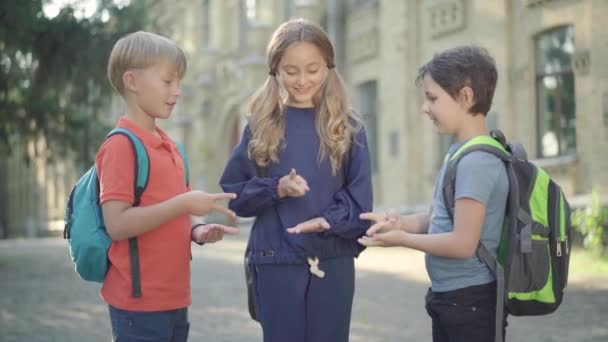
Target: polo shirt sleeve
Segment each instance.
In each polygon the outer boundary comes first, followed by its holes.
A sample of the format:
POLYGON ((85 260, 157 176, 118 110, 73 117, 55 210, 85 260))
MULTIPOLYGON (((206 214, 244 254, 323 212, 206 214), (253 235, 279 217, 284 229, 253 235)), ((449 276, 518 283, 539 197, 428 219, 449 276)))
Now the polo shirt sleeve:
POLYGON ((99 179, 100 193, 100 204, 113 200, 122 201, 133 204, 134 200, 135 164, 135 156, 130 142, 127 137, 120 135, 114 135, 105 141, 98 152, 96 159, 96 166, 99 179))

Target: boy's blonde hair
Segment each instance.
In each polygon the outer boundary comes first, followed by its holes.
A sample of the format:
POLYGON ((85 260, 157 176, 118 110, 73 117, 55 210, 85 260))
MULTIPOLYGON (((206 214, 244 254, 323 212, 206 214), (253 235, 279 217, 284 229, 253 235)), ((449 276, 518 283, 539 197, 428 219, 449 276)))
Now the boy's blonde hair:
POLYGON ((184 76, 187 66, 186 58, 182 50, 171 40, 167 38, 153 33, 142 31, 138 31, 121 38, 115 44, 110 54, 107 71, 110 82, 112 86, 119 94, 124 96, 124 92, 123 75, 126 71, 134 69, 144 69, 161 62, 165 62, 169 64, 178 75, 180 79, 184 76))
POLYGON ((284 107, 277 78, 278 66, 286 50, 290 47, 301 42, 309 42, 318 48, 326 62, 328 69, 326 78, 318 93, 313 98, 313 104, 317 113, 316 120, 316 128, 321 141, 320 160, 329 157, 334 175, 339 170, 353 142, 352 136, 362 127, 362 121, 359 115, 352 110, 344 81, 335 67, 335 57, 333 47, 328 37, 321 27, 310 21, 303 19, 293 19, 280 25, 273 34, 267 48, 267 59, 269 70, 269 76, 263 86, 259 88, 250 100, 250 126, 252 133, 252 137, 248 147, 249 156, 260 166, 265 166, 272 162, 278 162, 279 149, 284 141, 285 122, 283 116, 284 107))

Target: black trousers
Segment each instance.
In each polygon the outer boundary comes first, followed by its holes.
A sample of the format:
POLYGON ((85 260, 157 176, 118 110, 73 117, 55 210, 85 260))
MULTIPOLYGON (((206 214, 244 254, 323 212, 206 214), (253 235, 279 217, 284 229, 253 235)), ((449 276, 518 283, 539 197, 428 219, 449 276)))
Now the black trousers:
MULTIPOLYGON (((493 342, 495 337, 496 282, 486 284, 473 286, 446 292, 434 292, 429 288, 426 297, 426 311, 432 319, 432 328, 433 342, 493 342)), ((503 336, 505 336, 507 323, 505 312, 503 323, 503 336)))

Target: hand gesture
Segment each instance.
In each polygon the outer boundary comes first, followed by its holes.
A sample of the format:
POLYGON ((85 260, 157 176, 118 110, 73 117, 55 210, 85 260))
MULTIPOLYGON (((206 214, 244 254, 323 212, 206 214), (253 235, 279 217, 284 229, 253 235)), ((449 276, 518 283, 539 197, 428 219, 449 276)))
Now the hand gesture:
POLYGON ((377 233, 371 236, 362 236, 357 240, 359 244, 369 247, 382 247, 403 246, 405 245, 404 241, 409 233, 401 230, 392 230, 382 233, 377 233))
POLYGON ((216 204, 216 201, 233 199, 236 198, 236 194, 232 193, 213 193, 211 194, 195 190, 183 194, 185 197, 186 205, 190 214, 196 216, 205 216, 211 211, 215 211, 223 213, 233 219, 236 219, 236 214, 231 210, 216 204))
POLYGON ((362 213, 359 217, 363 220, 367 220, 375 223, 366 231, 367 236, 372 236, 377 233, 383 231, 397 230, 400 229, 400 215, 394 210, 392 209, 383 214, 369 213, 362 213))
POLYGON ((310 190, 305 179, 302 177, 296 174, 296 170, 292 169, 289 175, 284 176, 280 178, 277 191, 279 198, 287 197, 300 197, 305 195, 310 190))
POLYGON ((239 230, 236 228, 223 225, 219 224, 207 224, 199 226, 192 231, 192 238, 194 241, 206 243, 214 243, 223 239, 224 234, 229 234, 234 235, 239 234, 239 230))
POLYGON ((400 229, 400 216, 396 211, 392 209, 383 214, 366 213, 360 214, 360 219, 371 221, 375 223, 366 231, 367 236, 360 237, 358 240, 359 244, 369 247, 377 246, 382 247, 399 246, 403 245, 403 240, 408 233, 400 229))
POLYGON ((316 218, 312 219, 299 224, 294 227, 288 228, 287 231, 288 233, 293 234, 308 233, 321 232, 330 229, 330 225, 325 219, 321 217, 316 218))

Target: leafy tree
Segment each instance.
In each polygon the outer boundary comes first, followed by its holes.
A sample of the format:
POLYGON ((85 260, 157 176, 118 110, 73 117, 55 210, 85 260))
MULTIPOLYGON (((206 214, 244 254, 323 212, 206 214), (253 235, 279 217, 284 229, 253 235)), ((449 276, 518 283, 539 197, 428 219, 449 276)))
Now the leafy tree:
POLYGON ((155 5, 156 1, 134 0, 122 7, 109 0, 99 0, 97 12, 89 18, 79 18, 72 7, 66 7, 54 18, 47 18, 43 12, 43 0, 0 1, 0 102, 0 156, 18 152, 27 160, 31 155, 24 153, 26 144, 41 137, 47 142, 46 157, 74 155, 77 160, 90 162, 103 136, 109 128, 101 116, 108 108, 112 97, 112 89, 107 80, 106 71, 108 56, 115 41, 125 34, 149 27, 153 24, 147 17, 148 10, 155 5))

